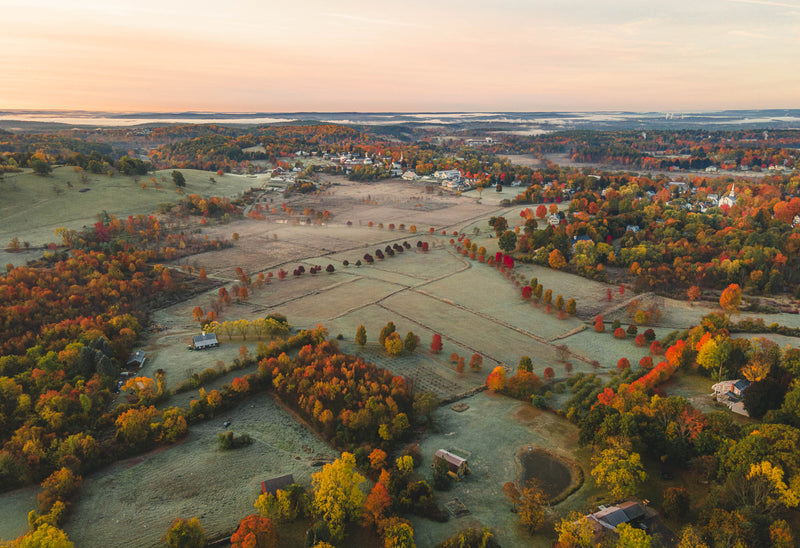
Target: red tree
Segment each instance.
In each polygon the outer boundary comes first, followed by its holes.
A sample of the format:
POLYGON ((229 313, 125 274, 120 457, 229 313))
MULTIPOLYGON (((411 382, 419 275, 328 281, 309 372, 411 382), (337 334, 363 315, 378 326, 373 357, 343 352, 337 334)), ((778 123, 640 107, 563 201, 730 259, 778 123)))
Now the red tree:
POLYGON ((431 345, 431 349, 434 353, 438 353, 442 350, 443 346, 442 342, 441 335, 437 334, 434 334, 433 337, 431 345))
POLYGON ((617 366, 618 371, 622 371, 630 368, 630 363, 628 359, 626 358, 622 358, 618 361, 617 366))
POLYGON ((271 520, 256 514, 251 514, 240 521, 238 529, 232 536, 230 541, 233 548, 275 548, 277 545, 277 534, 271 520))

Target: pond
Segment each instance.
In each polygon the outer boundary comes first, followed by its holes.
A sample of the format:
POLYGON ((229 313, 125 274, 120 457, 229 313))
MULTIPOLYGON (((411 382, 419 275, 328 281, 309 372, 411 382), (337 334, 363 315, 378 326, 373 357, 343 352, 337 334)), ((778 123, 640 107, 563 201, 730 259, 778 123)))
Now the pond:
POLYGON ((572 474, 570 465, 566 463, 559 457, 547 451, 540 449, 531 449, 525 446, 520 453, 520 463, 522 467, 522 487, 531 479, 535 479, 549 500, 556 499, 572 485, 572 474))

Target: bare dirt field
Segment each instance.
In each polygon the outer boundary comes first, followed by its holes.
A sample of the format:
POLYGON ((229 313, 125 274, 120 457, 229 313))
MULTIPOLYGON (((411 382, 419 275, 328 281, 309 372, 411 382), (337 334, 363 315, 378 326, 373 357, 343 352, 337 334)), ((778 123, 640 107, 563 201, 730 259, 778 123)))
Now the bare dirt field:
POLYGON ((311 474, 319 470, 313 464, 334 459, 337 454, 268 396, 257 396, 245 402, 224 417, 193 425, 186 441, 176 446, 118 463, 86 478, 73 511, 64 529, 77 546, 112 545, 122 547, 159 546, 159 540, 175 517, 198 516, 210 537, 232 531, 242 517, 254 512, 253 504, 260 491, 260 481, 291 472, 299 483, 310 486, 311 474), (237 450, 220 451, 217 442, 217 434, 226 430, 221 426, 224 419, 232 422, 231 428, 237 435, 246 432, 254 439, 254 444, 237 450))

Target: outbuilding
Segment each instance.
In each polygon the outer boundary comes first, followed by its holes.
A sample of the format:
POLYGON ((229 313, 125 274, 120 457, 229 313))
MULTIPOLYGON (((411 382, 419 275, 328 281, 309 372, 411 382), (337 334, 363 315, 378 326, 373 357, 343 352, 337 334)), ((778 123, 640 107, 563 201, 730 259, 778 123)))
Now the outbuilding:
POLYGON ((193 344, 192 348, 196 350, 200 350, 219 346, 219 344, 215 333, 210 333, 202 332, 202 335, 193 336, 193 344))
POLYGON ((439 459, 443 460, 447 463, 449 471, 457 475, 459 478, 470 472, 467 465, 467 460, 456 455, 444 449, 438 449, 434 455, 434 463, 439 459))
POLYGON ((275 495, 278 489, 282 490, 295 483, 292 474, 289 474, 263 481, 261 483, 262 493, 275 495))

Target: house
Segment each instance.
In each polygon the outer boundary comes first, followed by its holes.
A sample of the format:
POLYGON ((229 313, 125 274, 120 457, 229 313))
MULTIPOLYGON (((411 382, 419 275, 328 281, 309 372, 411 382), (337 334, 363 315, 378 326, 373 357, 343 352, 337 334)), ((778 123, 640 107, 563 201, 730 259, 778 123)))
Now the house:
POLYGON ((196 350, 200 350, 219 346, 219 344, 215 333, 207 333, 204 331, 201 335, 193 336, 193 344, 192 348, 196 350))
POLYGON ((602 507, 596 512, 587 516, 589 521, 598 524, 600 530, 607 529, 614 531, 621 524, 638 522, 644 520, 647 516, 644 508, 638 502, 632 501, 628 501, 617 505, 609 507, 602 507))
POLYGON ((261 482, 262 493, 275 495, 278 489, 282 490, 295 483, 292 474, 288 474, 261 482))
POLYGON ((560 224, 561 220, 560 216, 556 213, 552 213, 548 218, 548 223, 552 226, 557 226, 560 224))
POLYGON ((455 169, 453 170, 443 170, 437 171, 433 174, 434 178, 441 179, 458 179, 461 175, 459 170, 455 169))
POLYGON ((415 172, 414 172, 410 170, 407 170, 401 177, 402 179, 406 181, 414 181, 420 178, 419 177, 415 172))
POLYGON ((637 233, 641 230, 639 226, 637 225, 627 225, 626 228, 626 232, 630 232, 637 233))
POLYGON ((705 168, 705 172, 712 173, 716 173, 718 170, 719 169, 715 166, 709 166, 705 168))
POLYGON ((737 379, 735 380, 728 380, 717 383, 712 386, 712 390, 714 391, 713 398, 719 402, 725 404, 731 411, 749 417, 749 413, 745 410, 743 402, 741 400, 743 392, 751 383, 745 379, 737 379))
POLYGON ((729 194, 719 199, 718 203, 719 207, 727 206, 729 208, 736 204, 735 184, 733 184, 729 193, 729 194))
POLYGON ((132 367, 141 368, 144 364, 146 357, 145 352, 142 350, 138 350, 129 356, 126 362, 126 367, 129 368, 134 368, 132 367))
POLYGON ((469 470, 467 464, 467 460, 460 457, 443 449, 438 449, 434 455, 434 463, 439 459, 443 460, 447 463, 449 471, 455 474, 459 478, 466 474, 469 474, 469 470))
POLYGON ((792 227, 794 228, 800 225, 800 215, 795 215, 792 222, 792 227))

